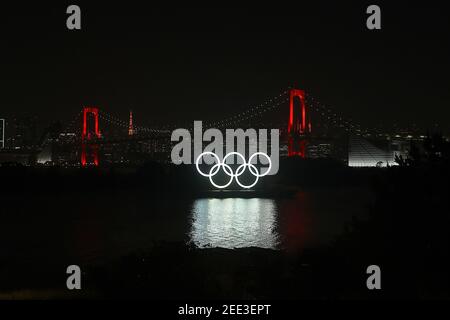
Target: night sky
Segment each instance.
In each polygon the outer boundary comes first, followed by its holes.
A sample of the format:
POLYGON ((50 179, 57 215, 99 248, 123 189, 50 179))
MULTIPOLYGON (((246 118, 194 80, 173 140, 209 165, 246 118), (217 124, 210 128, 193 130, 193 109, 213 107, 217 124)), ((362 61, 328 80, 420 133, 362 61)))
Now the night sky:
POLYGON ((424 128, 438 123, 448 131, 450 127, 450 74, 449 13, 442 4, 423 1, 421 5, 398 1, 387 4, 376 2, 382 9, 382 31, 369 31, 366 27, 366 3, 353 4, 335 1, 321 2, 313 1, 273 7, 180 7, 174 3, 166 7, 155 7, 138 2, 127 1, 80 4, 82 11, 82 31, 66 30, 66 9, 70 2, 53 5, 41 2, 33 4, 2 5, 0 21, 0 79, 1 85, 0 118, 21 114, 36 114, 43 125, 55 120, 69 121, 86 105, 95 105, 108 112, 126 120, 129 109, 133 109, 137 125, 150 125, 189 119, 196 120, 220 119, 245 110, 250 105, 257 104, 295 84, 323 102, 365 126, 399 123, 404 124, 415 123, 424 128))

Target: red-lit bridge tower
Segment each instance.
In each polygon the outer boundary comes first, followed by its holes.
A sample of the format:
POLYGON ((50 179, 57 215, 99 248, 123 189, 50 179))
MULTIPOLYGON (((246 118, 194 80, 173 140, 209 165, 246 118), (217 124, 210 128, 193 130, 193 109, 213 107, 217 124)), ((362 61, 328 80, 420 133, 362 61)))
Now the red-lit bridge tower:
POLYGON ((299 156, 303 158, 305 157, 306 153, 307 136, 311 133, 311 123, 309 115, 307 111, 305 100, 305 93, 303 90, 295 89, 290 89, 290 101, 289 106, 290 110, 289 114, 288 133, 288 156, 299 156), (299 112, 295 113, 295 105, 297 105, 296 100, 300 101, 299 102, 299 112))
POLYGON ((81 163, 83 167, 90 165, 99 166, 98 151, 98 145, 94 143, 89 143, 89 141, 100 138, 101 136, 99 128, 99 112, 98 108, 84 107, 83 109, 82 126, 81 149, 81 163), (94 130, 93 135, 88 129, 88 115, 92 115, 94 118, 94 130))

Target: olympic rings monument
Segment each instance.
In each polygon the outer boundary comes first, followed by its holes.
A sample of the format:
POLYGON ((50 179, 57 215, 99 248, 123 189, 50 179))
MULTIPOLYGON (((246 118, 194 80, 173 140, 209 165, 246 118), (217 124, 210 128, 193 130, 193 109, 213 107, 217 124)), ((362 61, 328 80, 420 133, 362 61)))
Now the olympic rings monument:
POLYGON ((194 136, 192 139, 190 130, 180 128, 173 131, 171 139, 172 142, 178 142, 172 149, 171 158, 173 163, 177 165, 184 164, 192 164, 195 160, 195 165, 198 173, 202 176, 209 179, 209 181, 214 188, 222 190, 227 188, 235 181, 238 186, 246 190, 251 189, 257 185, 260 179, 268 175, 274 175, 278 172, 279 164, 279 129, 270 129, 270 138, 268 135, 268 129, 259 129, 258 134, 256 129, 226 129, 225 140, 220 129, 210 128, 203 132, 201 121, 194 121, 194 136), (224 183, 219 184, 215 177, 220 171, 225 173, 226 177, 224 183), (244 172, 246 177, 248 174, 253 175, 255 180, 251 183, 244 183, 244 172), (213 165, 210 169, 202 171, 200 165, 202 164, 213 165), (258 161, 264 166, 259 169, 256 165, 258 161), (203 148, 205 141, 211 142, 203 148), (233 169, 230 165, 237 165, 237 168, 233 169), (194 152, 194 158, 192 158, 192 149, 194 152), (247 145, 250 149, 246 152, 247 145), (267 152, 270 146, 270 154, 267 152), (226 156, 222 156, 226 150, 226 156), (246 161, 246 155, 249 157, 246 161))
POLYGON ((204 152, 200 154, 196 161, 196 168, 199 173, 203 176, 209 178, 211 184, 215 187, 219 189, 224 189, 231 185, 231 183, 235 180, 238 185, 242 188, 246 189, 250 189, 254 187, 258 182, 260 178, 266 176, 270 171, 272 167, 272 163, 270 157, 265 153, 261 152, 257 152, 251 155, 251 156, 247 162, 242 154, 235 152, 229 152, 221 161, 215 153, 211 152, 204 152), (214 158, 216 163, 211 168, 208 173, 203 173, 199 167, 199 163, 205 155, 209 155, 214 158), (262 156, 266 158, 268 162, 268 167, 264 173, 260 173, 256 166, 251 162, 258 156, 262 156), (252 184, 248 185, 243 184, 238 178, 245 172, 248 167, 250 173, 256 177, 255 181, 252 184), (215 184, 213 177, 218 173, 222 167, 227 176, 229 176, 228 182, 222 185, 215 184), (235 172, 232 169, 226 162, 231 156, 236 156, 241 159, 243 163, 237 168, 235 172))

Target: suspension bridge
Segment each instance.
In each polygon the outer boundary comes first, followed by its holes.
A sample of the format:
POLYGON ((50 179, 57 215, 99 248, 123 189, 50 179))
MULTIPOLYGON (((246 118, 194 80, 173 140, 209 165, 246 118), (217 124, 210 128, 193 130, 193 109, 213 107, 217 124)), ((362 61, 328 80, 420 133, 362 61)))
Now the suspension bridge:
MULTIPOLYGON (((348 142, 349 154, 357 155, 358 160, 352 162, 355 166, 383 162, 388 162, 392 159, 382 150, 361 139, 361 134, 370 129, 364 129, 359 125, 352 122, 349 118, 327 106, 303 90, 294 88, 288 88, 275 96, 269 98, 259 104, 245 108, 239 113, 224 118, 211 121, 203 121, 203 128, 216 128, 220 130, 243 128, 275 128, 280 130, 282 145, 286 150, 285 156, 306 158, 314 152, 308 152, 310 146, 314 146, 314 141, 330 141, 342 136, 348 142)), ((167 124, 163 126, 149 126, 137 125, 131 111, 129 119, 125 120, 113 115, 100 108, 90 106, 83 108, 70 123, 61 135, 65 140, 61 138, 62 145, 73 152, 82 166, 100 166, 101 153, 108 154, 114 153, 114 148, 136 151, 144 146, 147 154, 151 157, 152 153, 170 153, 171 145, 170 137, 173 130, 180 127, 191 128, 195 118, 183 124, 167 124)), ((330 144, 328 143, 319 143, 319 147, 330 144)), ((352 160, 348 159, 350 165, 352 160)))

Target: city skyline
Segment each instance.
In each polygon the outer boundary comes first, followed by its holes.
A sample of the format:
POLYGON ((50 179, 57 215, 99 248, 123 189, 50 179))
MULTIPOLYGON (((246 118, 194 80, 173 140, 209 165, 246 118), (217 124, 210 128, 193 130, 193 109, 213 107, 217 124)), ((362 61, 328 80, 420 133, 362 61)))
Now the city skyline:
POLYGON ((201 6, 193 4, 157 6, 150 2, 27 4, 16 2, 2 5, 0 24, 0 203, 0 300, 144 300, 147 314, 163 313, 163 318, 233 316, 280 318, 280 312, 303 316, 302 305, 337 311, 335 301, 368 300, 371 306, 381 300, 424 301, 450 299, 450 183, 450 53, 448 12, 440 5, 397 1, 392 3, 300 1, 293 5, 201 6), (313 299, 334 304, 331 308, 314 307, 313 299))

